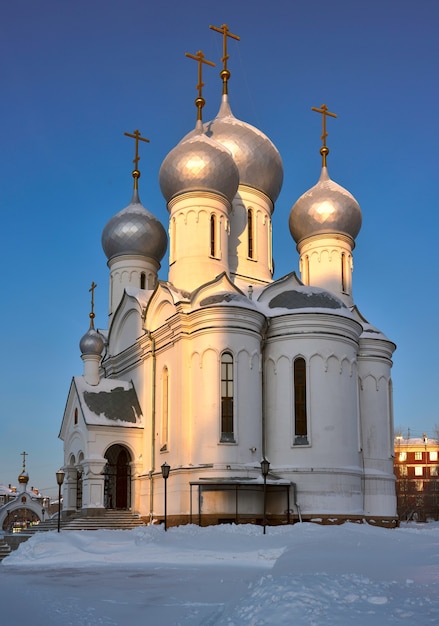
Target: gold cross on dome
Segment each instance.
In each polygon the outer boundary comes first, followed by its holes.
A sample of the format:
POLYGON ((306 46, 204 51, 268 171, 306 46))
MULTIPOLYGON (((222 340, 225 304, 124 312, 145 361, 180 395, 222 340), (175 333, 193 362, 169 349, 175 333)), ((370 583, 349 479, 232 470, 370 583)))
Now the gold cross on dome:
POLYGON ((195 101, 198 111, 197 120, 202 120, 202 108, 204 107, 205 101, 202 95, 202 87, 205 85, 202 81, 202 68, 203 64, 215 67, 215 63, 207 60, 201 49, 194 55, 185 52, 185 56, 194 60, 198 61, 198 83, 196 87, 198 91, 198 96, 195 101))
POLYGON ((240 37, 236 35, 231 33, 227 25, 224 24, 220 27, 216 27, 210 24, 210 29, 223 35, 223 56, 221 60, 223 63, 223 69, 220 75, 223 80, 223 94, 227 94, 227 84, 230 77, 230 72, 227 67, 227 60, 229 59, 229 55, 227 53, 227 37, 240 41, 240 37))
POLYGON ((328 107, 323 103, 320 108, 312 107, 310 109, 321 114, 322 116, 322 136, 321 134, 322 146, 320 152, 322 156, 322 161, 323 167, 326 167, 326 158, 329 152, 329 150, 326 145, 326 138, 328 134, 326 130, 326 117, 329 116, 334 118, 338 118, 336 114, 328 111, 328 107))
POLYGON ((125 132, 124 135, 129 137, 135 139, 135 159, 134 157, 133 162, 135 165, 135 170, 138 170, 138 162, 140 159, 140 157, 138 153, 138 149, 139 141, 149 142, 149 139, 142 137, 140 132, 139 130, 135 130, 133 134, 132 134, 125 132))
POLYGON ((96 289, 97 285, 92 280, 91 288, 90 286, 89 292, 91 292, 91 311, 89 315, 90 319, 90 328, 94 330, 94 321, 93 321, 95 316, 94 311, 94 290, 96 289))
POLYGON ((23 473, 25 470, 26 459, 25 461, 26 456, 28 456, 28 453, 26 453, 25 451, 21 453, 22 458, 23 456, 22 469, 23 473))

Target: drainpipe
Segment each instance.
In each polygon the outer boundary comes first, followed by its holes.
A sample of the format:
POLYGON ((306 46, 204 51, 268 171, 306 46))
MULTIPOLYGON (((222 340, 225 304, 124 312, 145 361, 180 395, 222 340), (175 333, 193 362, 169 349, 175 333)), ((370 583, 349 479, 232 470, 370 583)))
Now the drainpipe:
POLYGON ((152 369, 151 374, 151 468, 149 472, 150 482, 150 524, 153 518, 154 498, 154 488, 153 473, 155 469, 155 432, 156 410, 156 363, 155 340, 152 336, 150 331, 146 332, 151 344, 152 369))

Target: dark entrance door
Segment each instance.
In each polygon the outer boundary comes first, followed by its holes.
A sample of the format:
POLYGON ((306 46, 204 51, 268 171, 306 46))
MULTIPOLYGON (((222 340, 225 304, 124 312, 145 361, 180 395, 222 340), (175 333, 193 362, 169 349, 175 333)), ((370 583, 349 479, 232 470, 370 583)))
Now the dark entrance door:
POLYGON ((117 444, 110 447, 105 456, 107 460, 107 464, 105 468, 105 506, 109 509, 128 509, 130 506, 131 487, 130 456, 128 450, 122 446, 117 444))

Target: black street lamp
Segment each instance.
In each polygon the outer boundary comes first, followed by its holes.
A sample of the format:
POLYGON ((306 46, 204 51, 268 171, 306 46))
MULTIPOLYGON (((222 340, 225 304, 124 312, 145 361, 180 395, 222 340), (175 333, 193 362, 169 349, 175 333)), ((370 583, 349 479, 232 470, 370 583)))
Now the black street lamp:
POLYGON ((61 519, 61 489, 64 479, 64 475, 65 475, 64 471, 61 469, 57 472, 56 473, 56 477, 58 485, 59 490, 58 497, 58 527, 57 529, 59 533, 60 531, 61 519))
POLYGON ((164 480, 164 530, 167 531, 167 480, 169 476, 170 470, 170 466, 165 461, 165 463, 161 465, 162 476, 164 480))
POLYGON ((263 497, 264 501, 263 524, 263 534, 266 534, 266 526, 267 522, 266 517, 266 484, 267 476, 269 472, 270 464, 268 460, 264 457, 261 461, 261 470, 263 477, 264 482, 264 486, 263 497))

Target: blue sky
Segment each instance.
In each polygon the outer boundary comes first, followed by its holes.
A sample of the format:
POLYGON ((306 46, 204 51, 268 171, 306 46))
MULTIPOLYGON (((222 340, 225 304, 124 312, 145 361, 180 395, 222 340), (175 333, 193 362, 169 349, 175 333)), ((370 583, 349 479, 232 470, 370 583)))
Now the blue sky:
MULTIPOLYGON (((229 43, 230 99, 234 115, 262 129, 278 147, 284 162, 285 182, 274 213, 274 253, 277 278, 298 268, 298 256, 287 226, 290 209, 297 198, 317 181, 320 170, 321 117, 310 110, 325 103, 339 118, 328 120, 329 171, 332 178, 353 193, 363 209, 363 224, 354 253, 353 297, 365 317, 398 344, 393 367, 395 425, 432 435, 439 418, 436 394, 439 370, 436 328, 439 295, 436 287, 438 211, 437 190, 439 117, 437 111, 439 91, 437 78, 439 3, 433 0, 371 0, 367 3, 350 0, 239 0, 218 2, 130 0, 25 0, 3 4, 0 25, 0 139, 1 143, 0 192, 4 270, 0 319, 3 356, 0 367, 0 483, 15 483, 21 468, 21 451, 26 450, 31 483, 48 493, 57 494, 55 474, 62 462, 62 443, 57 439, 71 377, 83 373, 78 343, 88 326, 91 281, 96 281, 96 325, 107 326, 108 270, 99 239, 107 220, 130 202, 134 145, 123 133, 139 129, 151 142, 140 146, 141 202, 167 226, 167 210, 158 185, 158 168, 168 152, 195 124, 196 64, 184 55, 202 50, 218 67, 204 69, 205 121, 214 118, 220 105, 222 38, 208 27, 226 23, 242 41, 229 43)), ((160 276, 167 277, 166 258, 160 276)))

